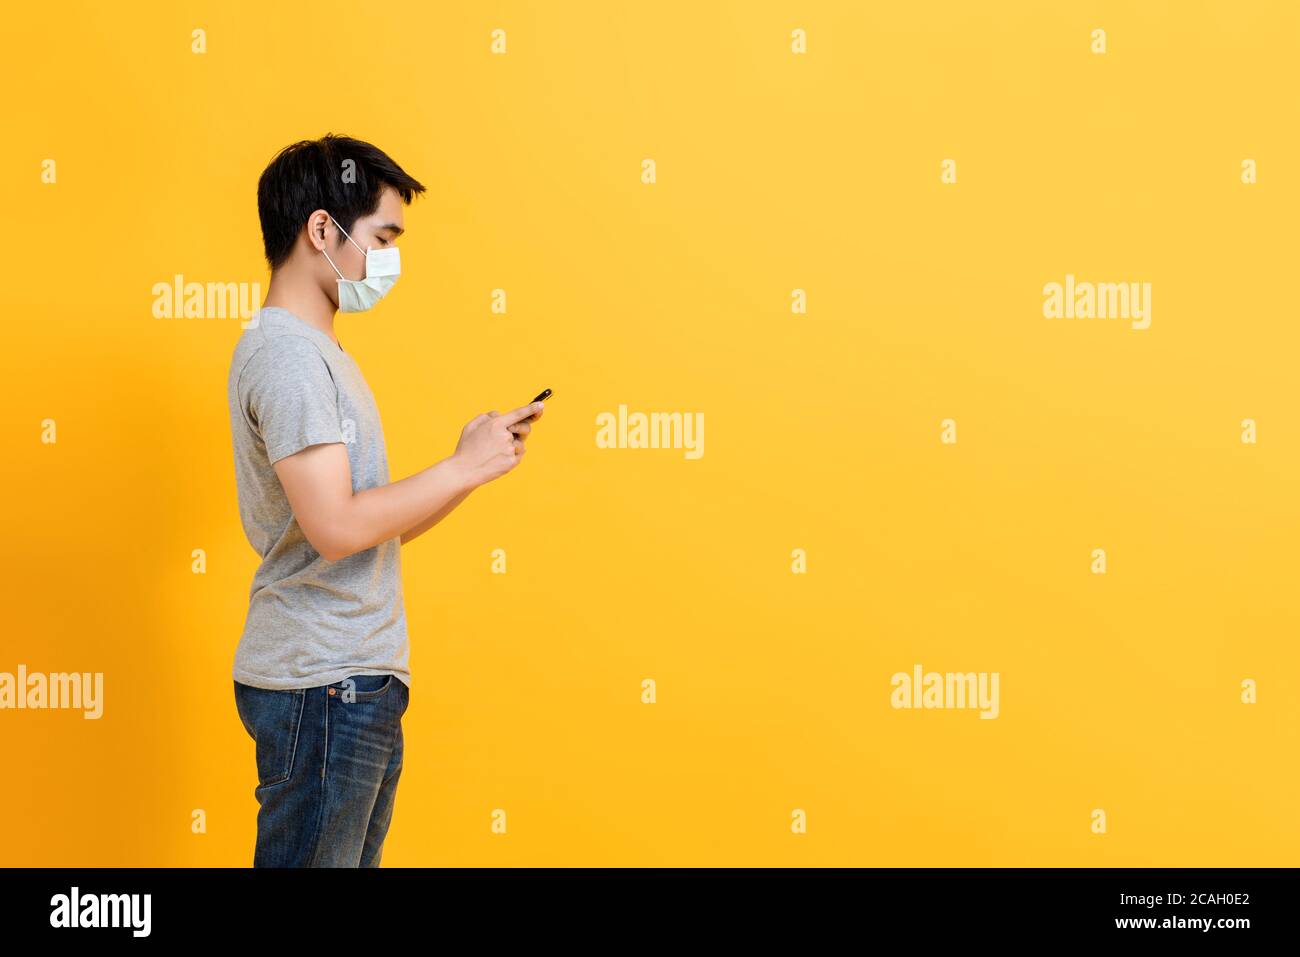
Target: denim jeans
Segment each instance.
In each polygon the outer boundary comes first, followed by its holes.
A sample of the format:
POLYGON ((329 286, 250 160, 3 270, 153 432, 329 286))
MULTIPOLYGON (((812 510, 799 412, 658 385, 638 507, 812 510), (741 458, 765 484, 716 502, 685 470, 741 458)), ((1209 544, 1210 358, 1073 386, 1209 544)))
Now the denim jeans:
POLYGON ((395 675, 355 675, 332 685, 288 690, 268 690, 234 682, 236 704, 242 724, 254 740, 258 783, 253 793, 259 805, 253 867, 377 867, 393 811, 396 789, 402 766, 403 744, 401 720, 409 704, 409 688, 395 675))

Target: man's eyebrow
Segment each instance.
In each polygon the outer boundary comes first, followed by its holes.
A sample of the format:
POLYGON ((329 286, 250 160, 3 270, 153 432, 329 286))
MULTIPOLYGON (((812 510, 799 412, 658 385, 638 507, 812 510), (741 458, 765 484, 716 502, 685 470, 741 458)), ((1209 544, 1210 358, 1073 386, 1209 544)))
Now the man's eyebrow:
POLYGON ((404 229, 396 224, 389 223, 378 226, 377 229, 385 229, 393 231, 394 235, 394 238, 398 237, 404 233, 404 229))

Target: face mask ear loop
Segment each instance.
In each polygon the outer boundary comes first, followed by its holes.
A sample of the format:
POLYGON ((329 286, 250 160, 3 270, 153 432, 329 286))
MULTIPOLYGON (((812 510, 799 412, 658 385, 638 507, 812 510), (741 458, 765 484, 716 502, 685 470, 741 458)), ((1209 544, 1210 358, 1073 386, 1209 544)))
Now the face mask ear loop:
MULTIPOLYGON (((321 252, 325 255, 327 260, 338 276, 340 281, 347 282, 346 278, 332 261, 323 248, 321 252)), ((327 213, 336 226, 355 247, 357 245, 351 238, 332 215, 327 213)), ((359 246, 356 247, 360 250, 359 246)))
POLYGON ((325 255, 327 260, 338 276, 340 281, 347 281, 343 275, 329 257, 327 253, 322 248, 322 253, 325 255))
POLYGON ((354 246, 365 255, 366 250, 362 250, 360 246, 351 238, 347 231, 343 229, 336 219, 332 215, 327 213, 336 226, 354 246))

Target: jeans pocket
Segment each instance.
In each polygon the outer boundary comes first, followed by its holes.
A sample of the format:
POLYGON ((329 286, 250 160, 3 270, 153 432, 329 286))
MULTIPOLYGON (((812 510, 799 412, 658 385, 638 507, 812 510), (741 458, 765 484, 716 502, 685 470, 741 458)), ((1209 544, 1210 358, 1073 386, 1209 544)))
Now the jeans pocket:
POLYGON ((292 775, 306 699, 305 689, 279 690, 257 688, 236 683, 236 699, 241 719, 256 743, 256 762, 259 782, 258 789, 262 790, 284 782, 292 775))
POLYGON ((358 674, 331 685, 328 692, 331 697, 337 697, 345 702, 364 702, 373 700, 387 694, 398 680, 393 674, 370 675, 358 674))

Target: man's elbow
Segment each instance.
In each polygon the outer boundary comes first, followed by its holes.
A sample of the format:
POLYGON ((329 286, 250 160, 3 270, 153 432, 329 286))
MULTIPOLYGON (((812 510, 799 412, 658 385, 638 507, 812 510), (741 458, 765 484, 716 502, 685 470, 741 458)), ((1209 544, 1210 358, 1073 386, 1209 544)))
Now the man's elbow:
POLYGON ((339 561, 361 550, 339 534, 326 531, 322 531, 311 535, 305 535, 312 548, 323 558, 331 562, 339 561))
POLYGON ((325 550, 320 552, 325 559, 332 562, 336 562, 366 550, 367 545, 353 541, 335 541, 325 542, 325 550))
POLYGON ((318 553, 327 561, 334 562, 341 560, 354 552, 345 549, 336 547, 325 547, 323 548, 317 548, 318 553))

